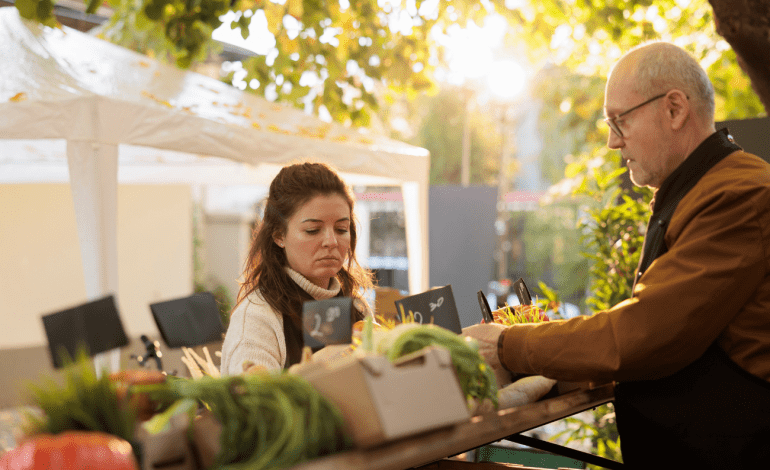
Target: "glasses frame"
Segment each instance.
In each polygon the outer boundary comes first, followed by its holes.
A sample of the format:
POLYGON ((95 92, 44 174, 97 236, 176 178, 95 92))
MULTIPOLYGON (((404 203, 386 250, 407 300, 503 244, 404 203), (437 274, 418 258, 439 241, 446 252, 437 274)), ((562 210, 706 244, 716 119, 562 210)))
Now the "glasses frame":
POLYGON ((613 132, 615 132, 618 137, 624 138, 622 131, 618 125, 617 126, 616 120, 627 114, 644 106, 654 101, 663 97, 667 96, 668 92, 655 96, 621 113, 614 117, 610 118, 605 118, 604 120, 608 125, 613 132))

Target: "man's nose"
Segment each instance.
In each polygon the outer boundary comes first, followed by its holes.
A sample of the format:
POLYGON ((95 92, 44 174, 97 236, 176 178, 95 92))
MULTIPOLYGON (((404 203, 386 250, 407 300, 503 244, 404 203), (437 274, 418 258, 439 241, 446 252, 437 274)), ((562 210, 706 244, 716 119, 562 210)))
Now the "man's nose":
POLYGON ((611 149, 618 149, 622 147, 624 143, 623 138, 619 136, 610 128, 607 145, 611 149))

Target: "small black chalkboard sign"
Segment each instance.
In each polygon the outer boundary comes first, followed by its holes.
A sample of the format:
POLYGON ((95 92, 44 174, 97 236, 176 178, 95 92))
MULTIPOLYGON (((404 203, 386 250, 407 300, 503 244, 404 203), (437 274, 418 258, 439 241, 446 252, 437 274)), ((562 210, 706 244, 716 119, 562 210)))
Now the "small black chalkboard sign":
POLYGON ((350 344, 352 340, 351 314, 353 305, 351 297, 335 297, 330 299, 315 301, 308 301, 303 304, 303 334, 305 345, 315 349, 328 345, 337 344, 350 344))
POLYGON ((201 292, 188 296, 150 304, 150 309, 153 317, 164 341, 170 348, 191 347, 222 339, 223 325, 216 300, 211 292, 201 292))
POLYGON ((84 347, 90 356, 113 349, 125 346, 129 343, 116 306, 115 298, 111 295, 106 297, 79 305, 59 312, 43 315, 42 320, 44 328, 48 341, 52 361, 55 368, 60 368, 66 365, 61 354, 65 350, 70 359, 75 359, 80 348, 84 347))
POLYGON ((518 280, 513 283, 513 288, 521 305, 532 305, 532 300, 531 295, 525 283, 524 282, 523 278, 519 278, 518 280))
POLYGON ((434 324, 440 326, 461 335, 462 331, 459 316, 452 291, 451 284, 446 286, 434 289, 418 294, 406 297, 395 301, 396 309, 400 316, 403 314, 407 315, 412 312, 416 321, 422 324, 434 324))

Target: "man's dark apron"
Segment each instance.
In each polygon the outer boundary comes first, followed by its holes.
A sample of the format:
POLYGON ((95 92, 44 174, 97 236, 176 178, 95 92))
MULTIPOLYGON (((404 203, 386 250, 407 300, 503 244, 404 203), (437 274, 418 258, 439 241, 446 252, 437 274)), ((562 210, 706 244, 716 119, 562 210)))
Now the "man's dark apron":
MULTIPOLYGON (((733 362, 715 342, 699 359, 672 375, 656 380, 617 383, 615 394, 616 416, 625 466, 633 468, 753 469, 770 467, 770 384, 746 371, 733 362)), ((655 206, 648 227, 635 284, 654 259, 668 251, 664 239, 666 228, 678 203, 705 173, 730 153, 740 149, 723 130, 712 135, 665 181, 656 195, 655 206)))

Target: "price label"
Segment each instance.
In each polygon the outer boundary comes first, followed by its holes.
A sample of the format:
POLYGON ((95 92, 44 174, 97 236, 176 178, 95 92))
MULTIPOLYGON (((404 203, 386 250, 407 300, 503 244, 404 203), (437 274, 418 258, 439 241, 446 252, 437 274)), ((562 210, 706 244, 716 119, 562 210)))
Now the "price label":
POLYGON ((128 345, 128 340, 113 295, 85 303, 59 312, 43 315, 42 319, 53 363, 55 368, 60 368, 66 365, 62 356, 62 349, 68 353, 70 359, 75 359, 81 347, 85 347, 89 355, 92 355, 128 345))
POLYGON ((532 300, 531 295, 525 283, 524 282, 523 278, 519 278, 518 280, 513 283, 513 288, 521 305, 532 305, 532 300))
POLYGON ((462 333, 459 316, 450 284, 448 285, 418 294, 406 297, 395 301, 396 309, 400 316, 402 313, 408 316, 411 311, 416 322, 423 324, 434 324, 450 330, 458 334, 462 333))
POLYGON ((316 301, 308 301, 303 304, 303 334, 305 345, 314 349, 333 344, 349 344, 352 340, 351 330, 352 304, 352 299, 348 297, 337 297, 329 299, 316 301))

